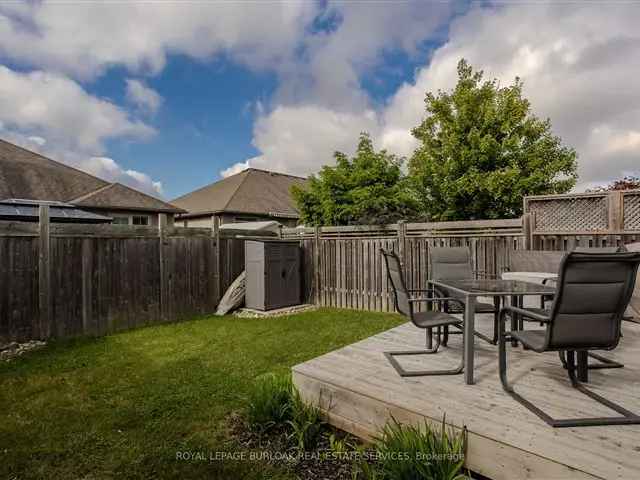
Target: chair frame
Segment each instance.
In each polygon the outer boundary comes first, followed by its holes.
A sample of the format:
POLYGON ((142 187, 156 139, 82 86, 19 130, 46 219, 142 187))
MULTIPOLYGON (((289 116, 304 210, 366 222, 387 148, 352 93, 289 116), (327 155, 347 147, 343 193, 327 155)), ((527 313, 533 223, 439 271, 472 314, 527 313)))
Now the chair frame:
MULTIPOLYGON (((533 349, 539 353, 556 350, 549 346, 549 330, 555 321, 553 317, 538 314, 532 311, 511 306, 507 306, 500 311, 499 342, 499 374, 503 389, 513 398, 551 426, 556 428, 565 427, 574 427, 640 424, 640 416, 588 389, 579 381, 576 375, 577 369, 575 359, 576 352, 590 351, 588 347, 566 350, 566 359, 568 376, 572 387, 591 398, 621 415, 616 417, 602 417, 555 419, 515 391, 508 381, 507 374, 507 360, 506 345, 512 338, 511 332, 506 332, 505 324, 507 315, 519 315, 546 325, 547 329, 545 344, 541 349, 533 349)), ((557 293, 563 288, 564 276, 567 263, 573 254, 569 254, 562 262, 557 287, 557 293)), ((618 323, 622 321, 622 317, 630 296, 638 266, 637 262, 631 283, 631 290, 625 293, 627 302, 623 306, 616 314, 618 323)), ((581 254, 590 256, 601 257, 621 254, 581 254)), ((620 330, 618 327, 616 344, 603 349, 614 349, 620 337, 620 330)), ((637 255, 632 261, 639 262, 637 255)), ((557 301, 557 294, 553 302, 557 301)), ((550 315, 554 314, 553 308, 550 315)))
MULTIPOLYGON (((462 321, 452 316, 451 319, 456 321, 456 323, 449 323, 433 327, 422 327, 415 322, 413 305, 416 303, 426 303, 431 306, 435 304, 441 308, 446 301, 460 302, 464 312, 464 304, 457 299, 449 297, 420 297, 408 298, 409 311, 406 315, 398 309, 398 301, 396 287, 391 281, 394 297, 394 303, 397 311, 404 316, 409 318, 416 327, 426 330, 426 348, 419 350, 395 351, 389 351, 383 352, 385 356, 396 371, 402 377, 412 377, 446 375, 453 375, 462 374, 464 367, 464 349, 458 366, 452 369, 436 370, 406 370, 399 363, 395 357, 400 356, 428 355, 437 353, 441 343, 440 339, 441 327, 451 325, 456 327, 461 330, 462 321), (431 328, 437 328, 436 342, 435 346, 430 345, 431 341, 431 328)), ((419 293, 430 293, 430 290, 424 289, 406 289, 404 281, 404 273, 399 259, 395 252, 382 249, 380 251, 383 256, 387 270, 387 274, 390 278, 388 256, 394 257, 400 267, 399 274, 402 289, 408 294, 419 293)))

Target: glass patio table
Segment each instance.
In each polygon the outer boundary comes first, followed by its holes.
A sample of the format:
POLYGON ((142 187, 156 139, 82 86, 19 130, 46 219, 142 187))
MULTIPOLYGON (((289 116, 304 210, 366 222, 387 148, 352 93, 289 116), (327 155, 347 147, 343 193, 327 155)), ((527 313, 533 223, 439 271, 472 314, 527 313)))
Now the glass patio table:
MULTIPOLYGON (((477 280, 429 280, 430 284, 457 294, 463 299, 465 304, 463 341, 465 362, 464 373, 466 383, 470 385, 474 383, 474 330, 476 303, 478 297, 510 297, 512 304, 518 306, 520 297, 531 295, 554 295, 555 289, 548 286, 517 280, 479 279, 477 280)), ((515 323, 512 318, 512 328, 515 323)))

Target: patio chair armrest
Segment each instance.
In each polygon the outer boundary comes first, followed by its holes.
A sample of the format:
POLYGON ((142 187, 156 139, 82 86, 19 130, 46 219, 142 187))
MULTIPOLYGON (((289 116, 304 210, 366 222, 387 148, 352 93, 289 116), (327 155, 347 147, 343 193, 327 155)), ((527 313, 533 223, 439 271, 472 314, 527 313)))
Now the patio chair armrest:
POLYGON ((418 297, 414 298, 410 298, 408 301, 412 303, 425 302, 430 303, 450 301, 456 302, 460 304, 463 312, 465 308, 465 303, 458 299, 451 297, 418 297))
POLYGON ((500 311, 500 318, 505 319, 506 317, 503 312, 508 313, 514 313, 534 320, 543 323, 550 323, 550 318, 546 316, 524 309, 512 306, 504 306, 500 311))
POLYGON ((555 276, 551 277, 547 277, 543 278, 541 284, 543 285, 547 285, 549 281, 557 281, 557 277, 555 276))

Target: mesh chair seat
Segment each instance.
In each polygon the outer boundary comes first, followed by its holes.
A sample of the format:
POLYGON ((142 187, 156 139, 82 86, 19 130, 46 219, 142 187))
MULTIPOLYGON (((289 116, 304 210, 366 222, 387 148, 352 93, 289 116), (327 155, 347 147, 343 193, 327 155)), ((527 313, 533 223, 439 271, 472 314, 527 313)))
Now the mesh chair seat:
POLYGON ((535 351, 543 351, 545 346, 545 342, 546 330, 527 330, 525 331, 515 331, 511 332, 511 336, 516 339, 520 341, 524 345, 530 348, 535 351))
POLYGON ((433 311, 428 311, 426 312, 413 313, 413 323, 420 328, 433 328, 441 326, 458 325, 462 324, 463 321, 445 312, 433 311))

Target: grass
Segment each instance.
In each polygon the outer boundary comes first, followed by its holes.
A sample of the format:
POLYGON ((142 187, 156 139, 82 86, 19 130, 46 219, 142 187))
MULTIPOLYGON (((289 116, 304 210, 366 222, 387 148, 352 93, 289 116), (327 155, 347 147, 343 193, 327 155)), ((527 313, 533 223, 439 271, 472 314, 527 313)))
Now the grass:
POLYGON ((96 478, 210 478, 287 479, 289 474, 255 462, 238 460, 210 461, 210 453, 218 451, 232 452, 238 448, 224 426, 229 414, 242 408, 256 377, 269 373, 285 374, 293 365, 400 324, 403 320, 397 315, 329 309, 270 319, 215 317, 137 330, 98 339, 82 339, 55 343, 42 350, 0 365, 0 478, 96 478), (177 459, 178 452, 191 452, 192 460, 177 459))

